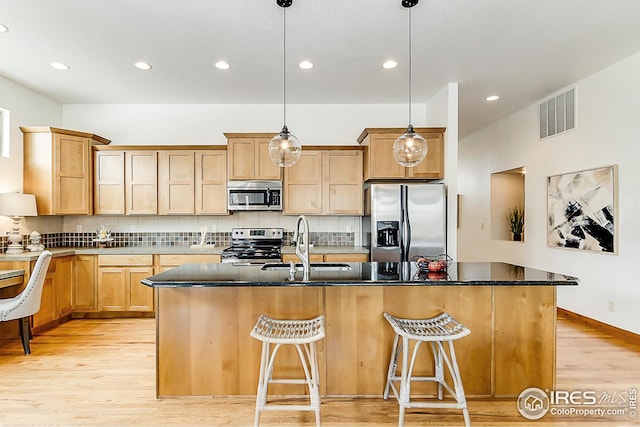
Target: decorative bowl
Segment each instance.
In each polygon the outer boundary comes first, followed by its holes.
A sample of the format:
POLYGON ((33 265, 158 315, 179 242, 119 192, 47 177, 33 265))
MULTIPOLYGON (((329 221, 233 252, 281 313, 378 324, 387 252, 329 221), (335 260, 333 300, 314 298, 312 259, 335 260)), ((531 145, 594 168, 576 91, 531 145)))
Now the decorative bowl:
POLYGON ((414 256, 411 261, 415 262, 419 270, 423 272, 429 272, 433 273, 445 271, 453 260, 451 257, 445 254, 441 254, 435 257, 414 256))

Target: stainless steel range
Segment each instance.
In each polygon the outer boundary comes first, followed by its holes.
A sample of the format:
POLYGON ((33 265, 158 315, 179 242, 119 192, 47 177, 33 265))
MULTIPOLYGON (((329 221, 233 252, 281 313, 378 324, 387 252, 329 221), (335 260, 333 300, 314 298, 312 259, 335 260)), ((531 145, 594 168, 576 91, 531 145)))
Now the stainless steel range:
POLYGON ((284 230, 281 228, 233 228, 231 234, 232 239, 231 246, 223 250, 222 255, 222 263, 251 263, 260 264, 268 262, 276 262, 281 261, 281 250, 283 243, 284 230))

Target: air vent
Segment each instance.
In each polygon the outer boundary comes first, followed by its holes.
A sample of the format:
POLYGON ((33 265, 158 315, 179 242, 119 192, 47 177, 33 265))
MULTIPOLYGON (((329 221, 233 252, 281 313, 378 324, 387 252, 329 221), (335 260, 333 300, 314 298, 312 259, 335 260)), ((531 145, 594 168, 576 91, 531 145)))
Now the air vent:
POLYGON ((571 130, 575 128, 575 88, 574 88, 543 102, 539 104, 540 140, 549 137, 571 130))

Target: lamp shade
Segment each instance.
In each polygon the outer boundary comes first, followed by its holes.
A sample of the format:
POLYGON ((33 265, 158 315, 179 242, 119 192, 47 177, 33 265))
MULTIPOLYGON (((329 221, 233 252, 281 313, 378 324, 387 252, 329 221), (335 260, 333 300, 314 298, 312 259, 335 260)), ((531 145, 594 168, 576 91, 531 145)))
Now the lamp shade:
POLYGON ((0 215, 16 217, 33 216, 37 216, 37 211, 35 195, 31 194, 15 193, 8 193, 4 194, 0 194, 0 215))
POLYGON ((271 140, 268 147, 269 156, 274 163, 281 167, 289 167, 296 163, 300 159, 302 146, 298 139, 294 135, 290 133, 285 125, 280 133, 271 140))
POLYGON ((414 167, 424 160, 428 152, 428 146, 425 139, 414 131, 413 126, 410 125, 405 133, 395 140, 393 147, 393 154, 397 163, 405 167, 414 167))

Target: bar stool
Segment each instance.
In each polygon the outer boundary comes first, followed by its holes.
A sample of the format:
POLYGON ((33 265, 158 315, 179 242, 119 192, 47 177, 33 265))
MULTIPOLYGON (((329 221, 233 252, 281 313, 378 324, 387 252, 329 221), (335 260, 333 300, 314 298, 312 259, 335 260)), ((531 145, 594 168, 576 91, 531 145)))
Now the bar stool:
POLYGON ((404 319, 395 317, 385 312, 384 316, 395 331, 395 336, 389 366, 384 394, 384 400, 388 399, 391 388, 399 404, 399 426, 404 426, 405 408, 451 408, 462 409, 466 427, 471 426, 466 399, 454 350, 453 341, 470 334, 470 330, 458 322, 446 312, 428 319, 404 319), (410 397, 411 381, 432 381, 438 383, 438 399, 443 401, 443 386, 453 397, 456 402, 411 402, 410 397), (434 356, 434 377, 414 377, 412 374, 418 350, 423 342, 429 342, 434 356), (453 381, 453 390, 445 380, 444 375, 443 360, 453 381), (402 357, 401 376, 396 373, 399 354, 402 350, 402 357), (409 360, 409 340, 416 340, 410 363, 409 360), (449 342, 449 356, 444 348, 443 342, 449 342), (395 381, 400 381, 399 391, 396 386, 395 381), (402 342, 398 343, 401 336, 402 342))
POLYGON ((262 349, 260 370, 256 401, 256 411, 254 425, 258 427, 261 411, 270 410, 315 411, 316 425, 320 427, 320 400, 318 364, 315 343, 325 336, 324 315, 308 320, 275 320, 261 314, 250 335, 254 338, 263 342, 262 349), (307 384, 309 389, 310 405, 297 405, 267 404, 268 397, 267 395, 269 383, 302 384, 307 384), (280 379, 272 379, 275 358, 279 349, 283 344, 292 344, 296 347, 306 378, 280 379), (271 344, 275 345, 271 350, 271 344))

